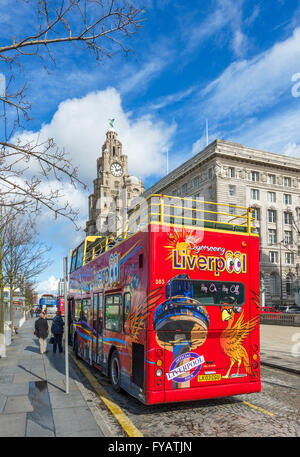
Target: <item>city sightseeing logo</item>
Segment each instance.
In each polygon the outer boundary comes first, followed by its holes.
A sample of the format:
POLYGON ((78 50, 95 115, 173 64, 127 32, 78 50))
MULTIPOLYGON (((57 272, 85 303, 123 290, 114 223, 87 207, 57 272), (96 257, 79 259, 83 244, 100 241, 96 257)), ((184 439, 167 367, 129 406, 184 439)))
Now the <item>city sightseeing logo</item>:
POLYGON ((193 271, 197 268, 201 271, 209 271, 214 272, 215 276, 219 276, 221 272, 227 271, 229 273, 234 273, 238 274, 247 273, 247 255, 237 251, 226 250, 224 247, 217 246, 201 245, 196 244, 194 240, 190 237, 187 237, 185 241, 185 246, 181 245, 179 249, 177 247, 172 250, 172 269, 187 270, 193 271), (209 255, 203 255, 202 252, 207 252, 209 255), (213 253, 218 255, 210 255, 213 253))

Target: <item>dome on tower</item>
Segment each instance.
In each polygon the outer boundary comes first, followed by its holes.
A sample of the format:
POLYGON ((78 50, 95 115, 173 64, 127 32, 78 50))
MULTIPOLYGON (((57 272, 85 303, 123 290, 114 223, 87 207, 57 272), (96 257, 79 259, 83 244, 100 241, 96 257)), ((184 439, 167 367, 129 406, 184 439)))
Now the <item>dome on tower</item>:
POLYGON ((141 180, 134 176, 129 176, 126 181, 127 184, 138 185, 142 184, 141 183, 141 180))

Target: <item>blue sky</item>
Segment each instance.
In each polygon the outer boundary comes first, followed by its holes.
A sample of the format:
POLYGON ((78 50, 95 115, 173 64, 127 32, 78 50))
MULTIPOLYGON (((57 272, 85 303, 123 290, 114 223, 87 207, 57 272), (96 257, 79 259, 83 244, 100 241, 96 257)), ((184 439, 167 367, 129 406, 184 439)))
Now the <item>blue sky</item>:
MULTIPOLYGON (((124 152, 129 156, 129 172, 143 179, 147 188, 163 176, 166 169, 166 151, 169 151, 169 171, 205 147, 205 119, 209 125, 209 141, 219 138, 274 152, 300 157, 300 98, 295 84, 300 77, 300 6, 298 1, 268 0, 261 1, 239 0, 196 0, 192 1, 146 0, 137 4, 145 6, 145 20, 142 30, 129 42, 135 52, 127 57, 121 54, 97 64, 92 57, 69 45, 55 47, 56 67, 49 62, 47 74, 38 58, 23 60, 24 71, 18 76, 28 81, 27 95, 32 104, 32 120, 26 126, 26 135, 53 136, 59 145, 67 149, 74 164, 79 166, 80 177, 89 187, 88 191, 74 190, 66 183, 64 192, 74 206, 80 210, 79 222, 84 223, 87 217, 87 196, 92 190, 92 182, 96 175, 96 161, 105 138, 109 118, 116 118, 115 127, 123 144, 124 152)), ((39 220, 40 235, 51 247, 51 266, 37 279, 43 284, 38 287, 44 290, 62 275, 62 259, 83 237, 83 232, 76 232, 70 222, 55 219, 44 211, 39 220)), ((1 26, 11 18, 7 0, 0 0, 0 31, 3 40, 6 28, 1 26)), ((15 23, 21 25, 27 4, 19 1, 19 8, 15 23)), ((31 19, 25 22, 25 31, 34 26, 31 19)))

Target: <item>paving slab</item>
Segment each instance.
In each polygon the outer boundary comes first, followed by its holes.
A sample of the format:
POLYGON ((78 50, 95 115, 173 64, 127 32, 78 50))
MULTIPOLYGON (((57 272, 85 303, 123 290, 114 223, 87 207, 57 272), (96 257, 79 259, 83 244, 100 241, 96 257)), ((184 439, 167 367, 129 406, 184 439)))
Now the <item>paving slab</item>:
POLYGON ((29 386, 28 382, 22 382, 18 383, 0 383, 0 394, 7 395, 5 396, 10 396, 27 395, 29 390, 29 386))
POLYGON ((14 414, 0 414, 0 437, 24 437, 26 429, 26 413, 18 413, 14 414))
POLYGON ((85 406, 81 407, 74 407, 65 409, 63 408, 59 408, 53 409, 53 417, 57 436, 70 436, 71 433, 73 437, 74 436, 95 436, 103 436, 99 428, 96 424, 93 416, 88 407, 85 406))
POLYGON ((13 413, 24 413, 33 411, 33 407, 27 395, 23 396, 19 395, 21 396, 8 396, 5 406, 4 410, 4 414, 13 413))

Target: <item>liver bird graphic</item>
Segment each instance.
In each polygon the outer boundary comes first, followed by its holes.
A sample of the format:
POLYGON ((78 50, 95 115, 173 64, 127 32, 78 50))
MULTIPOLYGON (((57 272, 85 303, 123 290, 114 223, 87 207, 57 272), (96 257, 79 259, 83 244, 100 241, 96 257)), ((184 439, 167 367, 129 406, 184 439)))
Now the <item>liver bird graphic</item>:
POLYGON ((257 315, 247 321, 244 321, 244 309, 241 314, 234 324, 234 317, 236 312, 236 308, 233 304, 228 306, 222 306, 221 311, 222 321, 227 321, 228 323, 227 328, 224 329, 220 337, 220 344, 223 351, 230 359, 230 366, 226 374, 223 378, 228 378, 231 370, 236 361, 238 364, 237 371, 235 376, 239 376, 239 371, 242 361, 247 373, 251 375, 251 367, 248 354, 243 344, 243 342, 254 329, 258 322, 260 316, 257 315))

